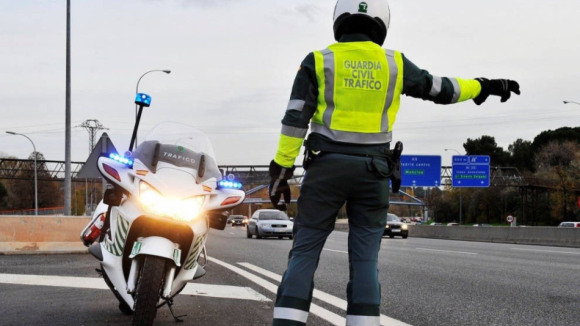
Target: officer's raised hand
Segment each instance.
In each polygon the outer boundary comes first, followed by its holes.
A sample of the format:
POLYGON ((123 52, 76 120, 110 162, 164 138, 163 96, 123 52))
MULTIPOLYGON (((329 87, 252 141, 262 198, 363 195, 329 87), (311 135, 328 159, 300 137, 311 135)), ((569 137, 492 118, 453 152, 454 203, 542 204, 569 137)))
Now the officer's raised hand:
POLYGON ((522 94, 521 93, 519 84, 515 81, 506 79, 494 79, 490 80, 485 78, 479 78, 475 79, 481 84, 481 92, 479 96, 473 99, 476 104, 480 105, 487 100, 490 95, 500 96, 502 103, 507 101, 511 96, 512 92, 518 95, 522 94))
POLYGON ((286 211, 286 204, 289 204, 291 201, 291 191, 287 181, 289 179, 293 176, 295 167, 289 168, 282 167, 273 160, 272 160, 270 164, 269 171, 270 178, 271 178, 269 186, 269 196, 272 203, 275 209, 282 211, 286 211), (283 195, 285 203, 279 204, 279 202, 283 195))

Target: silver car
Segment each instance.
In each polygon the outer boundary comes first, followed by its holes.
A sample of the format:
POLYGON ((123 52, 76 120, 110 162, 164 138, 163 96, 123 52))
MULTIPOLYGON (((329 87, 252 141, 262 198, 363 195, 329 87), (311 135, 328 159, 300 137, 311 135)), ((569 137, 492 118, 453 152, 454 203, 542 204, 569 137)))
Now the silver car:
POLYGON ((251 238, 255 235, 258 240, 264 237, 277 237, 280 239, 287 237, 293 240, 292 228, 293 230, 293 222, 289 220, 288 216, 283 212, 273 209, 261 209, 254 213, 249 221, 247 228, 247 238, 251 238))

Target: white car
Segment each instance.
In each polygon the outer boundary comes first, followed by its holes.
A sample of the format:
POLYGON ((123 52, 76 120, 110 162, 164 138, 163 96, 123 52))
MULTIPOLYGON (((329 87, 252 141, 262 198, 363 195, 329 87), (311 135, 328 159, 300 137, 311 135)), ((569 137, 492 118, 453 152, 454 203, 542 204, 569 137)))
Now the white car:
POLYGON ((265 237, 277 237, 280 239, 287 237, 293 240, 293 235, 292 231, 293 227, 293 222, 289 220, 288 216, 283 212, 273 209, 262 209, 255 212, 249 221, 247 228, 247 238, 251 238, 255 235, 258 240, 265 237))
POLYGON ((558 226, 561 227, 565 227, 580 228, 580 222, 563 222, 558 226))

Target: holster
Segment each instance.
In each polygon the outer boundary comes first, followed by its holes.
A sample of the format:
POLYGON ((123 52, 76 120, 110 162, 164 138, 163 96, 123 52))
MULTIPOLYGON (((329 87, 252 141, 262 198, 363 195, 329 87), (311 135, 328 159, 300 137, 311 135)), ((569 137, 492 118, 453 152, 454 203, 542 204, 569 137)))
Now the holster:
POLYGON ((311 162, 314 160, 315 156, 308 148, 305 148, 303 164, 303 168, 304 170, 308 170, 309 167, 311 162))
POLYGON ((401 169, 401 156, 403 149, 403 143, 399 141, 396 144, 394 149, 392 153, 391 159, 389 160, 389 164, 391 168, 391 174, 390 179, 393 193, 398 193, 401 186, 401 180, 402 176, 401 169))

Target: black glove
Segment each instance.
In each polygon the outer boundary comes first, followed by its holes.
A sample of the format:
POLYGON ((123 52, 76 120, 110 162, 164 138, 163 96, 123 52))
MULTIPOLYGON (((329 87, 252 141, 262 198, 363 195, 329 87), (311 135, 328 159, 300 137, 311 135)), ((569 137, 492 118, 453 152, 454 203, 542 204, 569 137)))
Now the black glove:
POLYGON ((289 179, 294 175, 295 165, 291 168, 285 168, 276 163, 273 159, 270 164, 269 170, 269 174, 271 179, 269 186, 269 196, 272 203, 275 209, 282 211, 286 211, 286 205, 291 202, 291 191, 287 181, 289 179), (286 204, 278 204, 283 194, 284 198, 284 201, 286 204))
POLYGON ((511 96, 512 92, 520 96, 520 86, 516 81, 504 79, 494 79, 490 80, 485 78, 477 78, 476 80, 480 82, 481 86, 481 94, 473 100, 478 105, 480 105, 487 100, 490 95, 500 96, 502 103, 507 101, 511 96))

